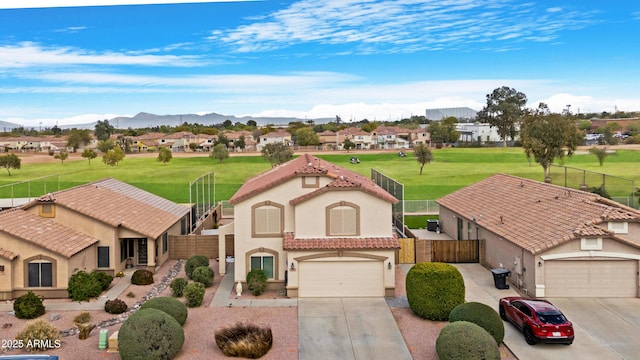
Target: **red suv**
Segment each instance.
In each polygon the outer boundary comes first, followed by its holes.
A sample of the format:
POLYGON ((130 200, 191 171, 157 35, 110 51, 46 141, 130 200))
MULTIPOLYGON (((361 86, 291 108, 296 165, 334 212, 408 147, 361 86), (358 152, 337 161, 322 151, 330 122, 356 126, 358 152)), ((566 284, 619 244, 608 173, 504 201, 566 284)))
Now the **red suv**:
POLYGON ((539 342, 572 344, 574 337, 574 332, 572 324, 553 304, 546 300, 538 299, 530 299, 519 297, 506 297, 499 300, 499 314, 503 320, 509 321, 519 328, 523 332, 526 342, 530 345, 534 345, 539 342))

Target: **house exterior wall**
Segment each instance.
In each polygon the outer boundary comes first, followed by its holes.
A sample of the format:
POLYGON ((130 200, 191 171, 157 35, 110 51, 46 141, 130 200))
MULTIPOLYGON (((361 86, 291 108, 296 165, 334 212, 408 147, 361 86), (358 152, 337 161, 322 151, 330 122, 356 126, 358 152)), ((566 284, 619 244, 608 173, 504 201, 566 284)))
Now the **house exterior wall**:
POLYGON ((392 218, 392 208, 391 204, 381 199, 369 195, 361 191, 331 191, 299 204, 295 206, 295 232, 297 238, 316 238, 329 236, 327 229, 328 224, 326 213, 326 208, 331 205, 341 201, 352 203, 357 205, 359 210, 359 235, 350 237, 388 237, 392 236, 393 232, 391 220, 392 218))
POLYGON ((21 255, 10 263, 7 259, 2 259, 5 264, 5 273, 0 275, 0 300, 11 299, 22 295, 31 289, 34 293, 50 298, 64 298, 68 297, 67 287, 70 276, 77 270, 92 271, 97 265, 97 247, 93 245, 77 253, 70 259, 46 249, 6 234, 0 232, 0 243, 21 255), (53 287, 45 287, 29 288, 27 281, 27 264, 34 259, 42 258, 51 261, 53 265, 53 287))

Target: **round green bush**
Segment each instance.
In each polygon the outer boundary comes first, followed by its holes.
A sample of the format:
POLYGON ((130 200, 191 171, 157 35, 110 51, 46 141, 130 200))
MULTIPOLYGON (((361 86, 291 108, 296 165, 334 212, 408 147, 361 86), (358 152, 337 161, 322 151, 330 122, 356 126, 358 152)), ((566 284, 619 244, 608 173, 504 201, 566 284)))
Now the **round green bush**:
POLYGON ((196 268, 200 266, 209 266, 209 260, 206 256, 196 255, 191 257, 190 257, 185 264, 185 272, 187 276, 191 279, 192 279, 192 274, 195 269, 196 268))
POLYGON ((114 277, 105 273, 97 271, 96 272, 95 270, 91 272, 91 276, 95 278, 101 285, 101 287, 102 291, 107 290, 109 286, 113 280, 114 277))
POLYGON ((111 314, 120 314, 126 312, 128 309, 128 305, 122 300, 118 299, 114 299, 112 300, 107 300, 105 303, 105 311, 111 314))
POLYGON ((449 264, 434 262, 426 262, 414 265, 407 274, 406 279, 406 292, 409 305, 412 311, 421 318, 438 321, 442 321, 447 320, 452 309, 465 302, 465 289, 463 277, 455 266, 449 264))
POLYGON ((505 331, 504 324, 499 315, 494 309, 487 305, 476 302, 469 302, 456 306, 449 315, 449 322, 464 321, 471 322, 483 328, 495 339, 497 344, 502 343, 505 331))
POLYGON ((184 343, 185 338, 183 328, 174 318, 163 311, 151 308, 141 309, 130 316, 121 326, 118 333, 118 351, 122 360, 142 360, 173 359, 180 351, 184 343))
POLYGON ((193 281, 201 283, 207 288, 213 286, 214 272, 209 266, 198 266, 193 270, 192 277, 193 281))
POLYGON ((172 316, 181 326, 185 324, 188 314, 187 308, 184 303, 174 298, 170 297, 156 297, 149 300, 142 305, 140 309, 152 308, 160 310, 172 316))
POLYGON ((37 295, 31 291, 19 297, 14 301, 13 308, 16 317, 23 319, 33 319, 39 317, 45 313, 45 308, 43 304, 43 297, 37 295))
POLYGON ((170 287, 172 291, 172 295, 175 297, 182 297, 183 295, 184 289, 188 282, 186 279, 182 278, 174 278, 170 284, 170 287))
POLYGON ((135 271, 132 275, 131 279, 131 283, 135 285, 148 285, 153 283, 154 282, 153 278, 153 274, 150 270, 140 269, 135 271))
POLYGON ((201 305, 203 301, 205 292, 205 288, 203 284, 198 282, 188 283, 184 291, 184 295, 186 302, 187 307, 197 307, 201 305))
POLYGON ((265 291, 267 284, 267 279, 266 275, 264 271, 260 269, 254 269, 249 272, 246 277, 247 287, 251 293, 255 296, 259 296, 265 291))
POLYGON ((440 360, 500 360, 500 355, 499 349, 494 339, 489 333, 479 326, 473 323, 465 321, 458 321, 449 324, 442 329, 436 341, 436 351, 440 360))
POLYGON ((103 290, 103 284, 101 281, 101 276, 97 275, 93 275, 93 273, 88 273, 84 271, 76 271, 71 277, 69 281, 68 288, 69 297, 74 301, 87 301, 91 298, 98 298, 103 290))

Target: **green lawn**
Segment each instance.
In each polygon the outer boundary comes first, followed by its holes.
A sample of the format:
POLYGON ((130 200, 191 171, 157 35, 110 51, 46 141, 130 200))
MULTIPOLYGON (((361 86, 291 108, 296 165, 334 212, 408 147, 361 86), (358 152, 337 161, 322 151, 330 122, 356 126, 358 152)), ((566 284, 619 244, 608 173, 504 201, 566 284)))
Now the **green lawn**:
MULTIPOLYGON (((5 172, 0 172, 0 185, 55 174, 59 175, 61 189, 109 177, 123 181, 176 202, 183 203, 189 201, 188 183, 209 172, 215 172, 216 200, 228 200, 247 178, 269 169, 270 165, 260 156, 240 156, 230 158, 221 163, 208 157, 174 158, 166 166, 152 158, 126 158, 116 167, 106 166, 99 157, 89 165, 87 161, 68 161, 64 163, 23 164, 21 170, 12 170, 12 177, 5 172)), ((521 148, 497 148, 475 149, 448 148, 434 151, 435 161, 424 166, 423 174, 419 176, 419 165, 409 152, 408 157, 399 157, 394 153, 357 154, 361 164, 349 164, 350 153, 343 153, 318 156, 340 166, 351 169, 369 177, 371 167, 405 184, 405 199, 435 199, 495 173, 506 173, 536 180, 543 180, 542 169, 537 163, 529 163, 521 148)), ((563 161, 565 165, 632 179, 640 184, 640 151, 622 150, 606 158, 604 165, 600 166, 595 156, 590 154, 576 155, 563 161)), ((26 196, 27 186, 23 185, 15 188, 14 197, 26 196)), ((55 191, 58 185, 51 178, 46 184, 48 192, 55 191)), ((8 187, 0 188, 0 197, 4 198, 12 196, 8 187)), ((32 194, 44 183, 36 182, 31 185, 32 194)), ((561 170, 554 169, 558 176, 561 170)))

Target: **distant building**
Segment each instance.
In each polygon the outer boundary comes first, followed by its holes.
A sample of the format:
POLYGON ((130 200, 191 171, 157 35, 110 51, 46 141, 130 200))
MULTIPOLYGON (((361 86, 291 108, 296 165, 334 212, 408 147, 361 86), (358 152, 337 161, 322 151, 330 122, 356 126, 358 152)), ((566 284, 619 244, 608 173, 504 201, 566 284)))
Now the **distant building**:
POLYGON ((452 108, 448 108, 426 109, 426 119, 431 120, 438 121, 449 117, 453 117, 457 118, 459 122, 472 120, 476 118, 477 111, 467 107, 456 107, 452 108))
MULTIPOLYGON (((492 127, 487 123, 473 122, 475 123, 460 123, 456 124, 456 129, 460 134, 459 140, 462 142, 477 142, 481 144, 503 142, 502 138, 498 133, 497 127, 492 127)), ((520 125, 516 123, 516 131, 519 133, 520 125)), ((519 135, 516 135, 515 139, 507 139, 510 140, 519 140, 519 135)))

